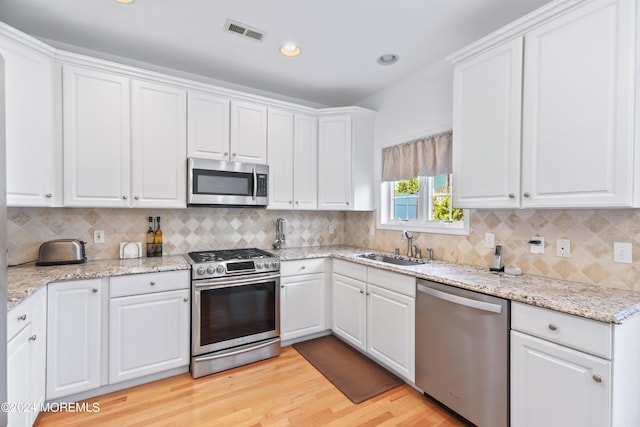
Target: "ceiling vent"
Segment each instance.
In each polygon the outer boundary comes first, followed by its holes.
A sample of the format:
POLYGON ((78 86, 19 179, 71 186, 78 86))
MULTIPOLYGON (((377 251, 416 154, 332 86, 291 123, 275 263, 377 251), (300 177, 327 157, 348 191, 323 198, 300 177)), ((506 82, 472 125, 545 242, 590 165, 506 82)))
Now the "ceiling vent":
POLYGON ((233 20, 227 19, 225 23, 225 31, 233 33, 253 39, 261 42, 264 36, 265 32, 256 28, 254 28, 233 20))

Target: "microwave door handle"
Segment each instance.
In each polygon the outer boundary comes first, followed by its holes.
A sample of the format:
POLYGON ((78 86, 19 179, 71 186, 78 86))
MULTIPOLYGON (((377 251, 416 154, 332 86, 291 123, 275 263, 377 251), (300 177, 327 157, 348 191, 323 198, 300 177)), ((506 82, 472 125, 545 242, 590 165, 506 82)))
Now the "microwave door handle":
POLYGON ((252 198, 255 202, 256 199, 257 193, 257 176, 256 169, 254 168, 252 168, 253 180, 253 193, 252 198))

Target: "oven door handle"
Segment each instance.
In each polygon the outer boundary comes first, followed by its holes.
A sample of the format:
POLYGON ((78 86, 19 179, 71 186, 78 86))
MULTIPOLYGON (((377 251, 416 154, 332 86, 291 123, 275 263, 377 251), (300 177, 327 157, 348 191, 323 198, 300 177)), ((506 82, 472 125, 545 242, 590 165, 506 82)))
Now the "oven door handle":
POLYGON ((232 351, 216 353, 216 354, 203 357, 197 356, 196 359, 197 362, 201 362, 213 360, 226 357, 239 355, 245 353, 256 350, 272 345, 280 339, 276 338, 260 343, 259 345, 251 346, 232 351))
POLYGON ((256 284, 280 278, 280 274, 272 274, 274 275, 262 276, 258 277, 254 276, 250 278, 242 279, 238 279, 224 278, 219 282, 210 282, 205 281, 204 283, 193 283, 194 288, 199 290, 207 288, 221 288, 249 284, 256 284))

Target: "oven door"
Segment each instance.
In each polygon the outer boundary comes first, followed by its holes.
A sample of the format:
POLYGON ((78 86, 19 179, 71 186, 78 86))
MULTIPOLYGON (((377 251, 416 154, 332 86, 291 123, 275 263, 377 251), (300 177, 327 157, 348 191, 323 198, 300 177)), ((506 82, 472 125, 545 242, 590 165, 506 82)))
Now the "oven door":
POLYGON ((241 206, 245 205, 264 206, 268 205, 268 166, 265 165, 204 159, 188 158, 188 205, 224 205, 241 206))
POLYGON ((192 355, 195 356, 280 336, 280 274, 261 274, 239 277, 196 281, 192 285, 192 355))

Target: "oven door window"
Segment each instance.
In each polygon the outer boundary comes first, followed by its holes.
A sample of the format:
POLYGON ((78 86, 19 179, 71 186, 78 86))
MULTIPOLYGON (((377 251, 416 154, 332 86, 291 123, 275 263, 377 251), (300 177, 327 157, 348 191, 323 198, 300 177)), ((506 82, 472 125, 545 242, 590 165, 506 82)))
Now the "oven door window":
POLYGON ((252 196, 253 190, 253 175, 250 173, 218 171, 199 169, 194 169, 193 174, 193 189, 194 194, 242 196, 252 196))
POLYGON ((204 346, 276 330, 276 281, 263 283, 207 289, 201 291, 200 345, 204 346))

